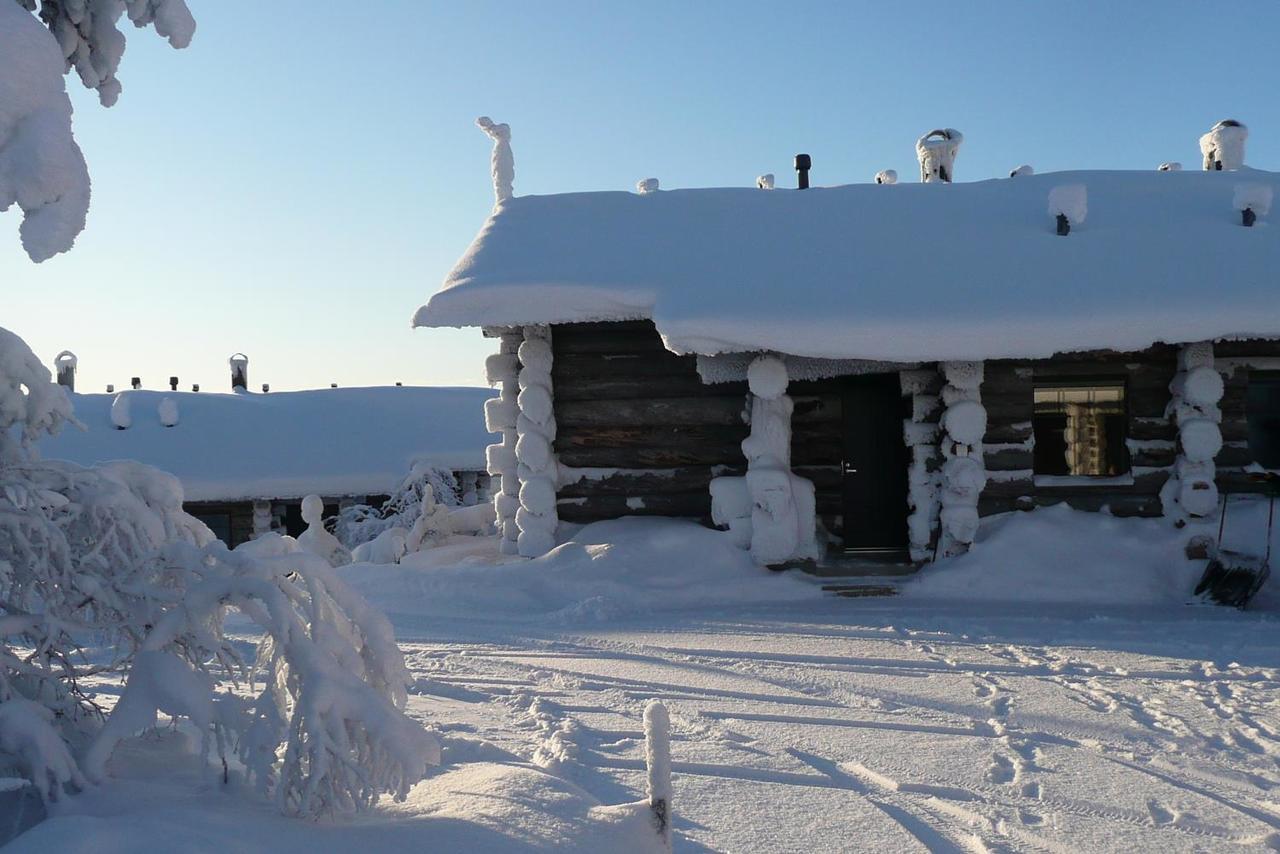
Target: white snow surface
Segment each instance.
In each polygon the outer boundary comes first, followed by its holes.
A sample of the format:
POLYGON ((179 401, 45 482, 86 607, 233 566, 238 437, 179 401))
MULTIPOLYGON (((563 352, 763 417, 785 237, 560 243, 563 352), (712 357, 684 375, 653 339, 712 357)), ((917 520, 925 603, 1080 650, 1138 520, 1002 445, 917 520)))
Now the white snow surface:
MULTIPOLYGON (((801 356, 910 361, 1049 356, 1056 352, 1103 348, 1137 350, 1157 341, 1180 342, 1239 336, 1280 337, 1280 300, 1274 299, 1274 270, 1280 268, 1280 241, 1266 239, 1266 231, 1240 228, 1231 203, 1242 174, 1079 171, 944 186, 905 184, 888 193, 871 184, 764 193, 745 188, 664 191, 642 198, 626 191, 514 197, 496 210, 442 287, 414 317, 418 326, 480 326, 651 318, 673 352, 708 354, 770 350, 801 356), (1089 228, 1064 240, 1045 224, 1045 201, 1052 187, 1078 183, 1089 190, 1089 228), (929 252, 918 251, 922 234, 929 235, 929 252)), ((1252 183, 1275 188, 1280 174, 1244 169, 1252 183)))
POLYGON ((1159 520, 1116 519, 1057 507, 1002 517, 985 528, 976 550, 927 569, 893 598, 823 598, 818 579, 755 570, 723 536, 680 521, 631 519, 592 525, 555 552, 532 562, 497 556, 495 540, 469 539, 416 555, 416 567, 345 566, 341 577, 388 608, 413 679, 406 713, 430 725, 443 741, 442 761, 397 804, 385 801, 359 820, 290 821, 245 791, 234 766, 230 787, 196 763, 182 732, 125 741, 114 758, 114 779, 53 806, 53 817, 9 846, 13 852, 150 851, 328 852, 381 850, 627 852, 657 851, 646 804, 645 707, 656 696, 669 712, 675 851, 1267 851, 1280 844, 1277 708, 1280 703, 1280 598, 1271 593, 1255 612, 1185 604, 1199 566, 1180 557, 1181 541, 1204 524, 1180 532, 1159 520), (618 608, 592 599, 605 591, 618 608))
POLYGON ((67 428, 38 445, 44 459, 65 459, 85 465, 130 458, 174 474, 181 481, 188 501, 238 500, 248 498, 299 498, 312 493, 324 496, 389 494, 417 460, 443 468, 484 470, 486 445, 492 440, 484 425, 483 404, 494 393, 487 389, 408 386, 328 389, 262 394, 130 390, 116 394, 71 394, 76 416, 86 429, 67 428), (113 402, 118 397, 130 401, 133 415, 129 429, 115 429, 113 402), (168 429, 153 415, 165 399, 173 402, 181 413, 181 421, 168 429))

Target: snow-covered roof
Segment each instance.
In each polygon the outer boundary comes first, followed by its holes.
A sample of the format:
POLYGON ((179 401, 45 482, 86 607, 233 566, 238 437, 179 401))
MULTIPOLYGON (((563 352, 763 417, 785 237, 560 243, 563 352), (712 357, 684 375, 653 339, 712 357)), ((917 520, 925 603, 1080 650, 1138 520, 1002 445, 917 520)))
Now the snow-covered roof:
POLYGON ((480 388, 374 387, 286 392, 235 394, 132 390, 121 393, 128 402, 128 429, 115 429, 111 411, 116 394, 72 394, 76 416, 88 430, 68 426, 59 435, 41 440, 38 447, 43 458, 69 460, 87 465, 118 459, 134 459, 173 473, 181 480, 188 500, 215 501, 254 498, 294 498, 314 493, 326 496, 388 494, 404 479, 413 461, 420 459, 455 470, 484 470, 484 447, 493 439, 484 426, 483 403, 494 392, 480 388), (176 403, 178 422, 173 428, 161 425, 160 403, 167 398, 176 403))
POLYGON ((856 185, 805 190, 701 189, 646 193, 604 192, 515 197, 499 205, 442 287, 414 317, 417 326, 490 326, 652 318, 670 349, 684 354, 774 350, 802 356, 900 361, 1047 356, 1055 352, 1110 348, 1135 350, 1159 341, 1172 343, 1226 337, 1280 337, 1280 224, 1260 213, 1256 227, 1244 228, 1236 205, 1238 185, 1249 185, 1245 198, 1280 188, 1280 174, 1247 169, 1236 172, 1075 171, 957 184, 856 185), (1056 234, 1049 193, 1062 185, 1084 185, 1088 215, 1064 237, 1056 234))

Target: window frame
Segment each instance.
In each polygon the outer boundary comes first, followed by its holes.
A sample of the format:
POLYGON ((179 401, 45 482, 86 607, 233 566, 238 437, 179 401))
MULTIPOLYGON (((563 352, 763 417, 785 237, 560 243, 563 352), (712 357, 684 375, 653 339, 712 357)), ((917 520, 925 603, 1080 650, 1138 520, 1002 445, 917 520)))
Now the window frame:
POLYGON ((1097 386, 1119 387, 1122 395, 1120 416, 1123 427, 1121 440, 1126 470, 1116 475, 1058 475, 1038 473, 1035 469, 1034 451, 1032 462, 1032 477, 1034 485, 1041 490, 1076 492, 1094 490, 1111 491, 1117 488, 1132 487, 1135 481, 1131 451, 1128 444, 1131 432, 1130 378, 1127 373, 1109 373, 1105 372, 1076 374, 1051 372, 1043 374, 1034 371, 1031 379, 1032 389, 1032 437, 1035 438, 1035 391, 1044 388, 1067 388, 1097 386))

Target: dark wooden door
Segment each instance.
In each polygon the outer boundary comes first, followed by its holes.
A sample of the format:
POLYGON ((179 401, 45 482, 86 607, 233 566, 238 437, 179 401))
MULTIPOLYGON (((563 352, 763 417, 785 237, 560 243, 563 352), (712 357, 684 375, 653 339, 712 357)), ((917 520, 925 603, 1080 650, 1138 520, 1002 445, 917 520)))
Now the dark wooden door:
POLYGON ((850 377, 844 381, 842 391, 843 452, 842 473, 844 546, 848 550, 892 552, 903 549, 908 545, 907 507, 909 453, 904 441, 903 420, 907 415, 897 373, 850 377))

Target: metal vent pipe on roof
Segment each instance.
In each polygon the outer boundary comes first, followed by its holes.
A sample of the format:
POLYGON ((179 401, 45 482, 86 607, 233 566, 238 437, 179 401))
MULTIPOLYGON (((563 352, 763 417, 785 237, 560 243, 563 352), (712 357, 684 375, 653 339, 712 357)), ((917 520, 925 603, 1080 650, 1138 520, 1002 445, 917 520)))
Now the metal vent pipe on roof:
POLYGON ((804 190, 809 188, 809 172, 811 168, 811 156, 805 153, 795 154, 794 161, 794 167, 797 173, 798 189, 804 190))
POLYGON ((131 377, 131 387, 135 390, 141 389, 141 381, 140 377, 131 377))
POLYGON ((57 384, 65 387, 70 391, 74 391, 75 382, 78 360, 74 353, 68 350, 63 350, 54 359, 57 377, 57 384))
POLYGON ((242 353, 235 353, 229 359, 229 363, 231 371, 231 383, 233 391, 247 391, 248 377, 248 357, 242 353))

